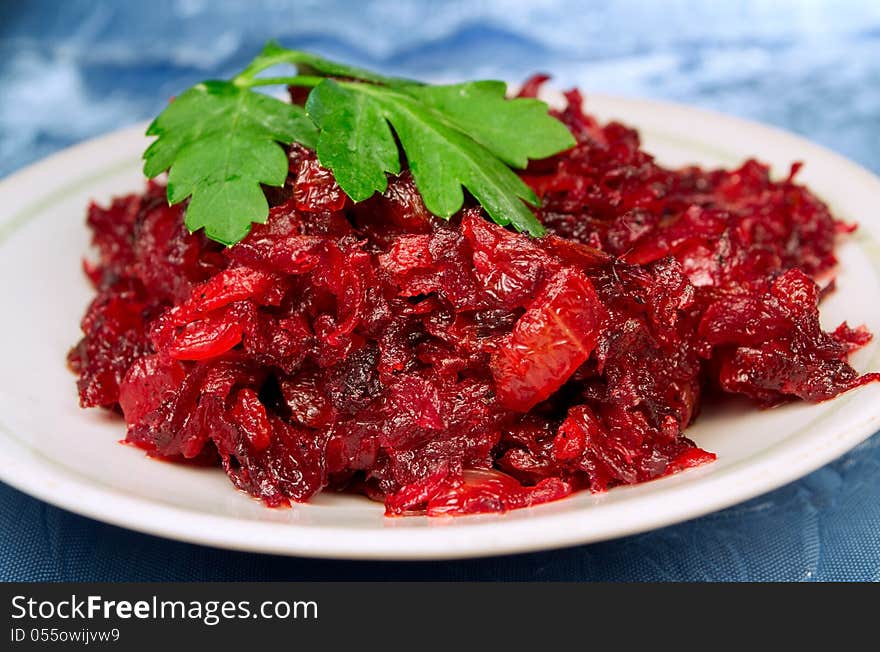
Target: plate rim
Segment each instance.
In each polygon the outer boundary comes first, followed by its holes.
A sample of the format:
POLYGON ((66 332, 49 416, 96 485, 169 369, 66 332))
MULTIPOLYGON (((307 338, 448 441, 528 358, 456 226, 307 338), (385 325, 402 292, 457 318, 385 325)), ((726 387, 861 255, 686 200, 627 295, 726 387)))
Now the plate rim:
MULTIPOLYGON (((832 434, 822 434, 821 429, 793 434, 768 449, 701 479, 704 492, 695 492, 691 483, 664 484, 653 491, 618 503, 596 504, 559 513, 537 514, 548 506, 530 508, 534 516, 504 520, 505 516, 457 517, 462 526, 427 528, 384 528, 360 531, 370 535, 358 537, 354 546, 342 534, 351 534, 352 528, 250 520, 211 514, 162 503, 113 488, 50 459, 25 445, 0 421, 0 437, 6 441, 0 448, 0 479, 16 489, 61 508, 97 520, 152 535, 225 549, 322 558, 388 560, 429 560, 467 558, 545 550, 621 537, 689 520, 750 499, 780 487, 823 466, 864 441, 880 428, 880 401, 877 408, 832 434), (651 505, 665 502, 665 509, 651 510, 651 505), (601 520, 601 514, 608 511, 617 517, 601 520), (541 536, 529 535, 528 530, 541 530, 541 536)), ((829 160, 842 174, 857 175, 859 184, 871 184, 880 198, 880 179, 866 169, 825 147, 778 128, 685 104, 590 93, 587 101, 689 113, 732 128, 745 129, 784 144, 785 149, 829 160)), ((145 121, 75 145, 25 167, 0 181, 0 198, 31 178, 39 178, 60 165, 69 165, 92 153, 113 150, 112 144, 143 135, 145 121)), ((0 243, 12 235, 29 209, 73 182, 49 188, 0 219, 0 243)), ((820 421, 833 416, 871 387, 849 391, 839 407, 819 417, 820 421)), ((126 154, 124 166, 131 165, 132 156, 126 154)), ((113 158, 122 169, 121 154, 113 158)), ((89 174, 76 177, 82 184, 89 174)), ((89 165, 93 176, 98 166, 89 165)))

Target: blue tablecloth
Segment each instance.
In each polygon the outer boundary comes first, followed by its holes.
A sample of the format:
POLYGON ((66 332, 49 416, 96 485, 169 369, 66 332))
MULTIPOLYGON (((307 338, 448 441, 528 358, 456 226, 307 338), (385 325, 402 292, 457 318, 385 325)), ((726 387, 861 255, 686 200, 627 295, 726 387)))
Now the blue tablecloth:
MULTIPOLYGON (((521 78, 535 70, 554 71, 557 83, 602 92, 674 99, 772 123, 819 141, 880 173, 880 4, 873 2, 645 2, 587 3, 571 0, 516 2, 372 2, 344 1, 219 3, 190 0, 133 3, 32 0, 26 3, 0 3, 0 177, 73 143, 154 115, 167 98, 195 81, 236 71, 268 37, 389 72, 430 79, 477 77, 521 78)), ((232 580, 363 579, 678 580, 880 580, 880 435, 849 454, 799 481, 748 503, 684 524, 612 542, 536 554, 438 564, 313 561, 220 551, 141 535, 69 514, 0 484, 0 580, 232 580)))

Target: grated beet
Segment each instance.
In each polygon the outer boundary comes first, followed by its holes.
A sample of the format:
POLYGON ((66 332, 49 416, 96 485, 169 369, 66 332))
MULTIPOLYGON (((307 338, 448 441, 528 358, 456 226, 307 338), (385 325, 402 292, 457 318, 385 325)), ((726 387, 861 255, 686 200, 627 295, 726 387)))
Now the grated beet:
MULTIPOLYGON (((492 224, 472 205, 446 222, 427 213, 408 171, 390 180, 386 193, 352 205, 311 151, 293 145, 287 185, 267 191, 272 207, 268 221, 229 250, 185 229, 182 208, 166 206, 164 186, 150 182, 144 194, 115 199, 108 207, 90 206, 88 218, 100 261, 85 267, 98 292, 81 324, 85 336, 69 355, 83 405, 122 409, 128 440, 158 458, 221 465, 235 485, 274 506, 307 499, 322 488, 357 491, 385 502, 387 514, 455 514, 503 511, 557 499, 583 487, 596 491, 655 478, 715 459, 684 436, 708 388, 743 395, 766 407, 794 399, 822 401, 880 376, 856 374, 846 356, 871 338, 865 330, 842 325, 829 334, 818 326, 819 280, 833 270, 835 237, 853 229, 835 220, 826 206, 793 178, 771 181, 767 167, 753 160, 734 170, 665 169, 640 148, 638 133, 618 123, 601 124, 582 112, 581 96, 573 90, 559 116, 577 138, 576 148, 532 165, 521 175, 544 200, 538 215, 549 234, 538 241, 492 224)), ((538 76, 524 86, 523 94, 534 94, 545 79, 538 76)))

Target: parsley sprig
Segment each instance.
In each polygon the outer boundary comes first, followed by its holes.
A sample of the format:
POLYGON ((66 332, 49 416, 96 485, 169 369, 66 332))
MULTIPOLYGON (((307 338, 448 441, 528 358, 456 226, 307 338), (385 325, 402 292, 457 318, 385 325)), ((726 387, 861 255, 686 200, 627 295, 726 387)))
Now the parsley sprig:
POLYGON ((462 207, 465 187, 495 222, 538 236, 544 230, 527 205, 538 206, 539 199, 511 168, 525 168, 529 159, 545 158, 575 145, 566 127, 549 115, 547 105, 536 99, 505 99, 506 84, 496 81, 478 81, 449 85, 426 85, 410 80, 385 76, 271 43, 232 81, 205 81, 180 94, 150 125, 146 134, 157 137, 144 153, 144 172, 150 179, 168 170, 168 200, 172 205, 190 198, 185 224, 192 232, 203 227, 208 237, 230 246, 244 238, 254 222, 265 223, 269 208, 261 185, 282 186, 289 170, 283 146, 296 142, 315 150, 321 164, 330 169, 342 189, 355 203, 387 189, 387 175, 401 172, 401 149, 429 212, 447 219, 462 207), (303 108, 253 90, 265 85, 285 85, 312 88, 303 108), (259 73, 282 64, 296 65, 297 75, 262 78, 259 73))

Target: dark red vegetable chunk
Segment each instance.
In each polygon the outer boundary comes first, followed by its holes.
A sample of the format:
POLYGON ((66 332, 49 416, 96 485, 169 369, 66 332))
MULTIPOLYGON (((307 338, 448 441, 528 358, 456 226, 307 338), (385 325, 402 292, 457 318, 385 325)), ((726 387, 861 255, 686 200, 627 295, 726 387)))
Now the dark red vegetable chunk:
MULTIPOLYGON (((820 288, 835 265, 834 240, 853 229, 835 220, 826 206, 793 178, 773 181, 766 166, 751 160, 734 170, 666 169, 640 148, 638 133, 618 123, 600 124, 583 111, 577 91, 558 115, 576 137, 577 147, 531 166, 521 175, 543 200, 538 214, 549 235, 537 240, 493 224, 472 202, 447 222, 429 214, 408 171, 390 179, 386 192, 354 205, 310 150, 291 146, 286 186, 267 190, 271 215, 240 243, 227 249, 185 229, 183 206, 169 207, 161 184, 88 210, 98 260, 84 266, 98 293, 82 321, 83 340, 69 352, 82 404, 121 410, 127 424, 127 441, 165 460, 222 466, 235 486, 275 506, 306 499, 323 489, 356 491, 385 502, 387 514, 464 514, 505 511, 559 499, 581 488, 596 491, 660 477, 714 460, 684 435, 709 387, 747 396, 763 407, 790 400, 822 401, 880 376, 857 374, 846 358, 872 337, 864 328, 842 325, 829 334, 819 326, 820 288)), ((546 78, 536 76, 521 93, 532 97, 546 78)))
POLYGON ((501 406, 524 413, 557 391, 588 358, 598 342, 600 329, 607 312, 588 279, 581 272, 568 268, 561 270, 548 281, 543 290, 530 304, 524 315, 518 320, 511 334, 496 349, 492 356, 491 367, 501 406))

